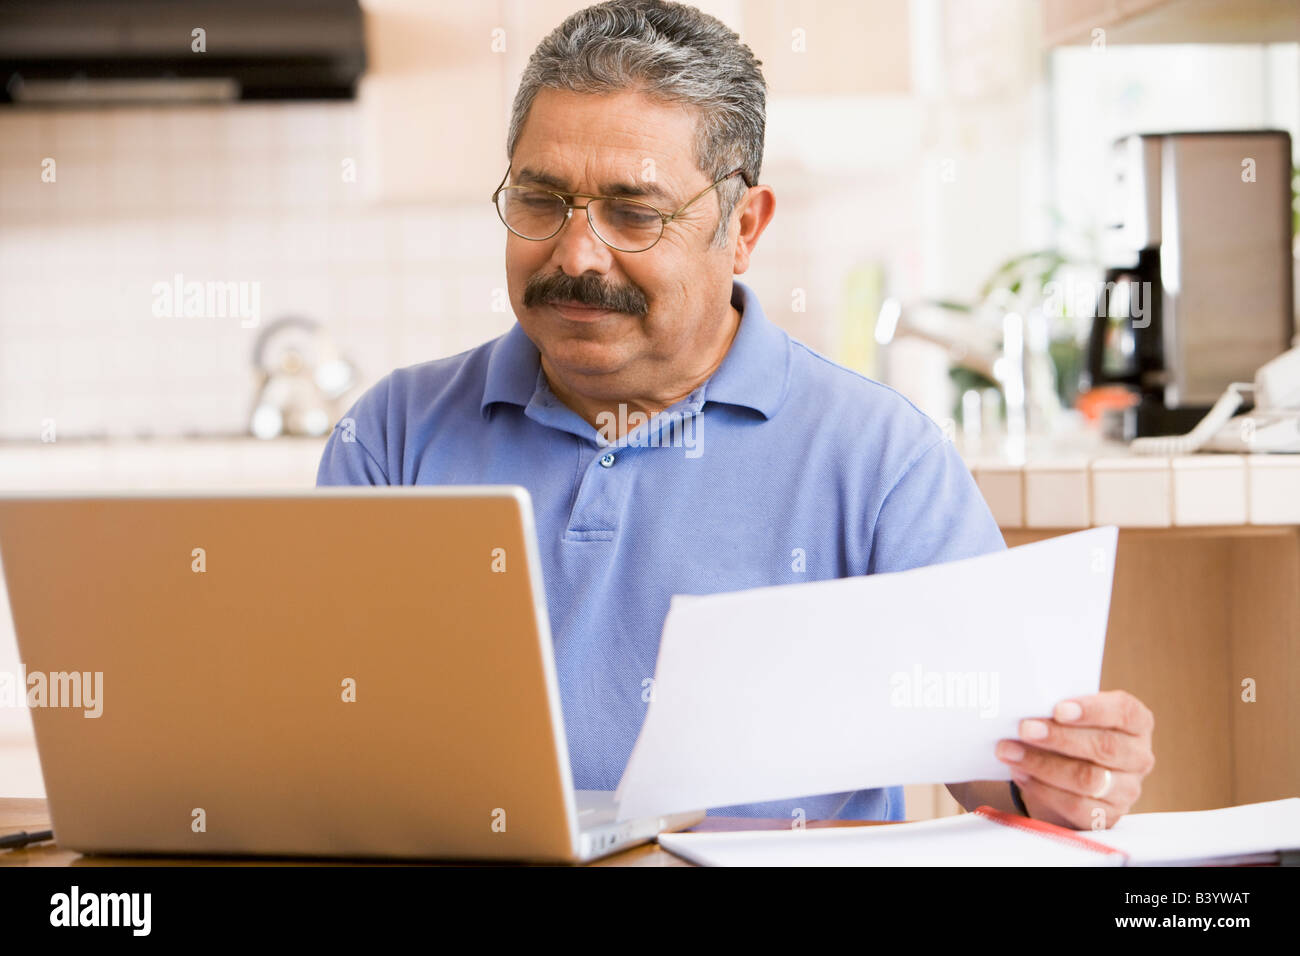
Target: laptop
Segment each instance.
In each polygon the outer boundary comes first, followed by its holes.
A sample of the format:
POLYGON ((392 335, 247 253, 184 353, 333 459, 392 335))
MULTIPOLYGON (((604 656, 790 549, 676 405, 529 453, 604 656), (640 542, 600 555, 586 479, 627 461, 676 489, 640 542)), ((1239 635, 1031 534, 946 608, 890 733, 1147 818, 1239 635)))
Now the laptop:
POLYGON ((58 845, 85 853, 584 862, 700 822, 704 811, 616 822, 612 793, 573 790, 530 497, 517 486, 318 488, 309 492, 45 494, 0 495, 0 548, 52 823, 58 845))

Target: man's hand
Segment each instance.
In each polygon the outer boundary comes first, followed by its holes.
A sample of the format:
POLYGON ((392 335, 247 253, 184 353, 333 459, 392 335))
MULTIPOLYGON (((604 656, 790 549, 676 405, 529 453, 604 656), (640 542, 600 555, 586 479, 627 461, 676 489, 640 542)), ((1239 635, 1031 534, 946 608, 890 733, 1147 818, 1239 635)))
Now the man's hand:
POLYGON ((999 741, 995 755, 1009 767, 1031 817, 1077 829, 1108 829, 1130 809, 1140 796, 1142 779, 1152 770, 1155 761, 1151 746, 1154 718, 1148 707, 1126 691, 1109 691, 1063 701, 1056 706, 1052 718, 1022 720, 1019 727, 1020 739, 999 741))

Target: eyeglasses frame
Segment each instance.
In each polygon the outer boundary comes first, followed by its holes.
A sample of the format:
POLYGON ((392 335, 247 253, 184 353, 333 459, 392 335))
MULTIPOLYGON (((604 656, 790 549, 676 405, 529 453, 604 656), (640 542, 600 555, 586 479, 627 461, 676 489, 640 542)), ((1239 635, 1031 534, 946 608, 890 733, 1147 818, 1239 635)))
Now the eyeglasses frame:
POLYGON ((491 196, 491 201, 502 222, 511 233, 528 241, 547 241, 560 233, 571 219, 574 209, 586 210, 588 222, 593 233, 604 244, 617 251, 632 254, 648 251, 661 240, 668 224, 676 219, 689 207, 709 192, 737 174, 741 174, 748 190, 754 186, 744 168, 736 168, 691 198, 670 215, 647 202, 627 197, 607 196, 573 193, 561 193, 540 186, 506 185, 512 166, 507 167, 506 175, 491 196), (590 211, 590 201, 603 199, 623 201, 643 206, 657 214, 661 220, 661 232, 654 242, 642 249, 634 250, 621 249, 605 239, 596 227, 590 211), (552 194, 566 206, 564 218, 554 232, 547 236, 539 238, 524 236, 509 226, 499 206, 498 196, 507 189, 527 189, 552 194), (569 200, 578 198, 587 199, 587 204, 577 205, 569 200))

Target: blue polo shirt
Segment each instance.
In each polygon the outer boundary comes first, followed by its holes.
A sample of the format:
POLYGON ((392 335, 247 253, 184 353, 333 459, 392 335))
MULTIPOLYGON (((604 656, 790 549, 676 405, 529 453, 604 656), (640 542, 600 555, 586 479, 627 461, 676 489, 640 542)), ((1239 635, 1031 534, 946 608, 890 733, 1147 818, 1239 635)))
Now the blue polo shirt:
MULTIPOLYGON (((735 280, 731 302, 743 315, 732 345, 713 375, 679 403, 615 441, 613 427, 597 429, 561 402, 548 387, 537 349, 518 324, 499 338, 456 355, 396 370, 366 392, 349 411, 356 441, 341 441, 339 425, 324 448, 317 485, 516 484, 532 494, 574 787, 580 789, 615 790, 645 716, 664 618, 672 595, 710 593, 908 569, 1004 549, 1003 538, 961 458, 934 422, 893 389, 839 366, 793 339, 766 317, 752 289, 735 280)), ((800 807, 808 819, 904 819, 901 786, 710 809, 715 815, 789 817, 800 807)))

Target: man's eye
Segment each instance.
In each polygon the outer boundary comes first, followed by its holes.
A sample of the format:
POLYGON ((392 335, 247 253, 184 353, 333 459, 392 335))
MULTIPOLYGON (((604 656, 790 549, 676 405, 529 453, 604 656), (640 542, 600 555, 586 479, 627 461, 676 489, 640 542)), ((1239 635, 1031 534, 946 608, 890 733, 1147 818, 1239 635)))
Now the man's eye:
POLYGON ((615 204, 614 209, 610 211, 614 221, 620 224, 634 226, 642 226, 651 224, 659 220, 659 216, 654 212, 644 208, 628 204, 615 204))
POLYGON ((536 193, 523 195, 519 201, 529 208, 536 209, 542 209, 555 206, 558 201, 556 197, 552 195, 544 193, 536 193))

